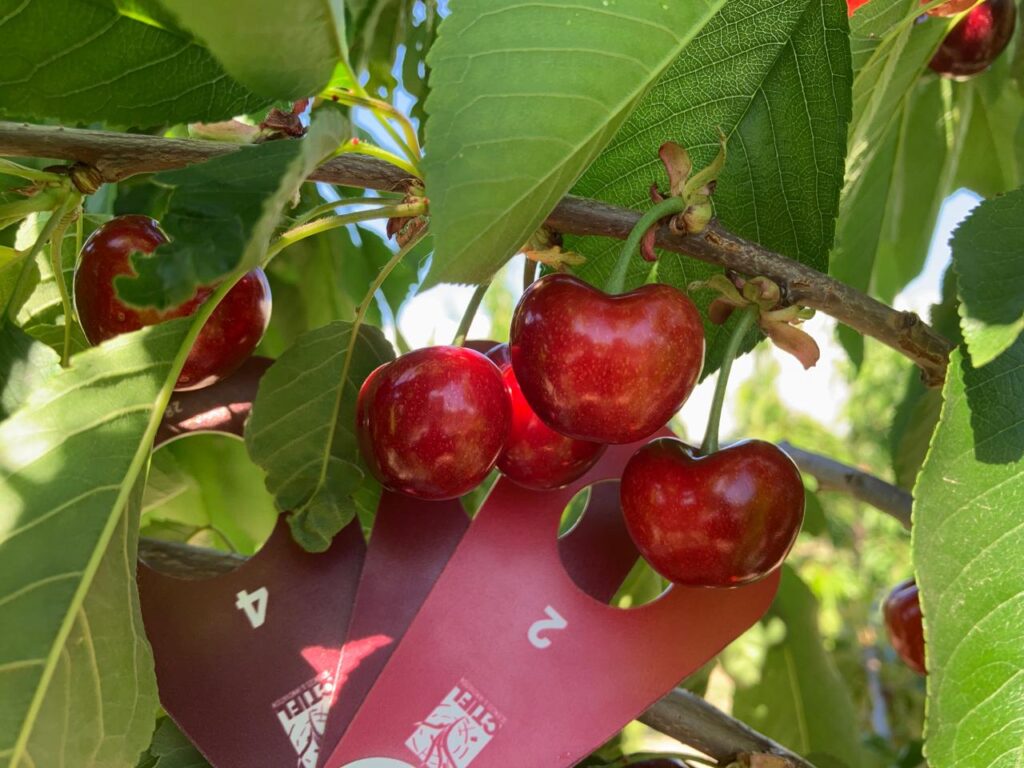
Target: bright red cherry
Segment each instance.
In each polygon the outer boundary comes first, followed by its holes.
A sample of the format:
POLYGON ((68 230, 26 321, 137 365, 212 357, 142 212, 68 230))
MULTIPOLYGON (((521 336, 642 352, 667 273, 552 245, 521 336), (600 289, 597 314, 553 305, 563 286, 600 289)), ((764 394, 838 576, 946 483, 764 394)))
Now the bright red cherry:
POLYGON ((926 674, 923 628, 918 589, 913 579, 902 582, 895 587, 885 601, 883 608, 884 619, 892 645, 904 662, 916 672, 922 675, 926 674))
POLYGON ((560 488, 578 478, 594 465, 607 448, 604 444, 573 439, 554 431, 541 420, 526 401, 514 374, 508 344, 500 344, 486 354, 499 368, 509 393, 512 411, 510 433, 497 464, 499 470, 508 478, 525 487, 541 490, 560 488))
POLYGON ((533 283, 523 295, 513 315, 510 336, 512 366, 526 400, 543 421, 558 432, 582 440, 617 444, 638 441, 660 429, 681 406, 696 385, 703 363, 704 345, 703 327, 695 305, 683 294, 669 285, 651 284, 621 295, 609 295, 567 274, 551 274, 533 283))
POLYGON ((387 488, 420 498, 438 500, 458 497, 477 487, 495 465, 508 435, 511 413, 509 396, 498 368, 481 353, 466 348, 441 346, 415 350, 375 370, 364 382, 357 400, 356 428, 361 451, 371 472, 387 488))
POLYGON ((967 79, 984 71, 1007 46, 1013 35, 1017 13, 1015 0, 988 0, 970 10, 945 38, 929 64, 930 68, 941 75, 956 79, 967 79))
MULTIPOLYGON (((74 277, 74 295, 76 310, 83 330, 90 343, 96 344, 119 335, 175 318, 191 315, 213 291, 213 287, 199 287, 191 299, 176 307, 163 311, 130 307, 118 298, 114 286, 115 276, 135 274, 129 259, 134 252, 151 253, 167 240, 156 221, 146 216, 127 215, 112 219, 94 231, 83 247, 74 277)), ((190 390, 208 386, 229 375, 249 357, 259 342, 269 322, 271 310, 270 289, 263 271, 257 267, 245 275, 235 284, 217 307, 200 332, 181 371, 175 389, 190 390)))
POLYGON ((629 461, 621 478, 620 493, 623 512, 628 529, 641 554, 658 573, 675 583, 690 586, 733 587, 762 579, 782 563, 800 530, 804 509, 804 487, 798 469, 787 455, 771 443, 755 440, 738 443, 703 457, 681 441, 673 438, 659 438, 640 449, 629 461))

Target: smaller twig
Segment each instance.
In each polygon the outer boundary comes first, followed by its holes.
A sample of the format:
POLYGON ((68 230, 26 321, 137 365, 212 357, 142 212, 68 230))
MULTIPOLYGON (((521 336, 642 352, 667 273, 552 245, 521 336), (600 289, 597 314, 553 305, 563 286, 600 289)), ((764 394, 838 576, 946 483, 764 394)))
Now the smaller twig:
POLYGON ((727 715, 703 699, 685 690, 676 689, 651 706, 639 719, 644 724, 687 745, 691 746, 725 764, 733 762, 739 753, 763 753, 775 755, 785 759, 795 768, 814 768, 813 764, 741 722, 727 715))
POLYGON ((822 490, 834 490, 844 492, 896 518, 909 530, 911 526, 912 495, 907 491, 859 469, 834 460, 796 447, 787 442, 782 442, 778 446, 789 455, 803 472, 816 478, 822 490))

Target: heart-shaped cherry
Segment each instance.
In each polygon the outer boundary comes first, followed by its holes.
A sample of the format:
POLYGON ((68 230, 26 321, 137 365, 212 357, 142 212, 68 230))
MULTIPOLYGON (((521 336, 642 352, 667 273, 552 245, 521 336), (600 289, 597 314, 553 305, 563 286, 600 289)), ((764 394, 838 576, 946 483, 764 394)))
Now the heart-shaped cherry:
POLYGON ((941 75, 956 79, 966 79, 985 71, 1008 45, 1013 35, 1017 13, 1015 0, 987 0, 969 11, 945 38, 929 64, 930 68, 941 75))
POLYGON ((363 383, 357 401, 356 432, 363 457, 374 476, 387 488, 420 498, 438 500, 459 497, 476 487, 495 465, 508 435, 511 411, 508 392, 498 368, 482 354, 467 348, 441 346, 414 350, 376 369, 363 383))
POLYGON ((922 618, 918 589, 915 581, 911 579, 898 584, 884 601, 883 614, 891 643, 898 654, 909 667, 921 675, 926 675, 924 642, 922 618))
POLYGON ((651 435, 671 418, 691 393, 702 369, 704 349, 703 326, 695 305, 683 294, 669 285, 651 284, 621 295, 608 295, 570 275, 551 274, 533 283, 523 295, 514 313, 509 337, 513 369, 526 400, 543 421, 558 432, 582 440, 606 443, 630 443, 651 435))
POLYGON ((659 438, 637 451, 627 464, 620 485, 621 504, 628 529, 641 554, 657 572, 674 583, 691 586, 730 587, 761 580, 781 564, 799 532, 804 510, 804 488, 798 468, 787 455, 771 443, 755 440, 740 442, 703 457, 681 441, 673 438, 659 438))
MULTIPOLYGON (((125 215, 110 220, 94 231, 83 246, 74 276, 74 294, 76 311, 83 330, 90 343, 96 344, 119 335, 172 319, 191 315, 213 291, 212 287, 200 287, 191 299, 176 307, 163 311, 130 307, 118 298, 114 285, 115 276, 135 274, 129 258, 135 252, 150 253, 168 240, 155 220, 142 215, 125 215)), ((249 357, 259 342, 269 322, 271 310, 270 288, 262 269, 256 268, 244 275, 220 302, 200 332, 185 362, 176 384, 175 390, 192 390, 210 385, 229 375, 249 357)))
POLYGON ((604 444, 579 440, 562 435, 544 424, 525 400, 512 368, 508 344, 500 344, 486 354, 499 368, 509 393, 512 411, 510 431, 505 447, 498 459, 497 468, 508 478, 525 487, 541 490, 560 488, 578 478, 594 465, 607 448, 604 444))

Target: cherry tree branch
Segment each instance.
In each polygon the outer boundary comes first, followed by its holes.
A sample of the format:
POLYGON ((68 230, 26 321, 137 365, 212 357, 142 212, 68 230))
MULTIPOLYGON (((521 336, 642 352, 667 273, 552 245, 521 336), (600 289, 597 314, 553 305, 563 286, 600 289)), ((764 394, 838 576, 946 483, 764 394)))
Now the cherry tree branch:
POLYGON ((911 526, 912 495, 905 490, 857 468, 842 463, 831 458, 800 449, 787 442, 782 442, 778 446, 787 453, 803 472, 816 478, 822 490, 834 490, 844 492, 896 518, 909 530, 911 526))
MULTIPOLYGON (((810 763, 739 721, 727 715, 699 697, 682 690, 675 690, 649 708, 639 719, 645 724, 726 764, 732 762, 739 753, 767 753, 784 757, 796 768, 815 768, 810 763)), ((194 579, 207 579, 233 570, 245 561, 245 557, 175 542, 142 538, 139 547, 140 557, 153 568, 179 578, 194 579)))
MULTIPOLYGON (((913 313, 898 311, 814 269, 741 238, 714 222, 698 235, 675 235, 662 226, 657 233, 657 246, 751 276, 763 275, 780 284, 788 301, 822 311, 859 332, 892 347, 916 363, 929 387, 941 385, 952 344, 913 313)), ((95 168, 102 182, 115 182, 133 175, 178 168, 235 151, 238 145, 208 141, 169 139, 144 135, 0 122, 0 156, 31 156, 79 162, 95 168)), ((545 224, 560 233, 604 236, 625 240, 641 213, 592 200, 568 196, 557 205, 545 224)), ((378 159, 352 154, 333 158, 315 170, 310 179, 339 185, 382 190, 399 190, 408 183, 407 173, 378 159)))

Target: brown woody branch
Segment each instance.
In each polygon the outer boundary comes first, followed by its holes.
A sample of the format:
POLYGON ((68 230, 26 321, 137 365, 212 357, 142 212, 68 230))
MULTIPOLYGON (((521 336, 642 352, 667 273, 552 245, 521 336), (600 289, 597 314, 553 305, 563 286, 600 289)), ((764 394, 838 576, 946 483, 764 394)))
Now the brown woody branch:
POLYGON ((834 490, 844 492, 896 518, 909 530, 911 526, 912 495, 907 491, 859 469, 839 462, 831 458, 800 449, 787 442, 782 442, 779 446, 789 455, 803 472, 816 478, 822 490, 834 490))
MULTIPOLYGON (((716 759, 723 764, 731 763, 739 753, 766 753, 786 758, 792 766, 799 768, 815 768, 810 763, 741 722, 732 718, 702 699, 682 690, 676 690, 657 702, 641 716, 640 720, 649 726, 716 759)), ((244 561, 244 557, 168 541, 142 538, 139 547, 139 554, 151 567, 179 578, 206 579, 235 569, 244 561)))
MULTIPOLYGON (((897 311, 852 288, 809 267, 736 236, 714 222, 700 235, 675 235, 662 226, 656 241, 663 248, 751 276, 763 275, 781 285, 789 301, 825 312, 844 324, 901 352, 920 367, 926 384, 937 387, 943 381, 951 344, 913 313, 897 311)), ((207 141, 168 139, 162 137, 0 122, 0 156, 29 156, 75 161, 94 167, 103 182, 117 182, 132 175, 178 168, 237 150, 237 145, 207 141)), ((569 195, 558 204, 545 223, 561 233, 596 235, 624 239, 641 215, 634 211, 569 195)), ((330 159, 311 175, 312 180, 347 186, 385 190, 399 190, 407 180, 405 172, 380 160, 353 154, 330 159)))

